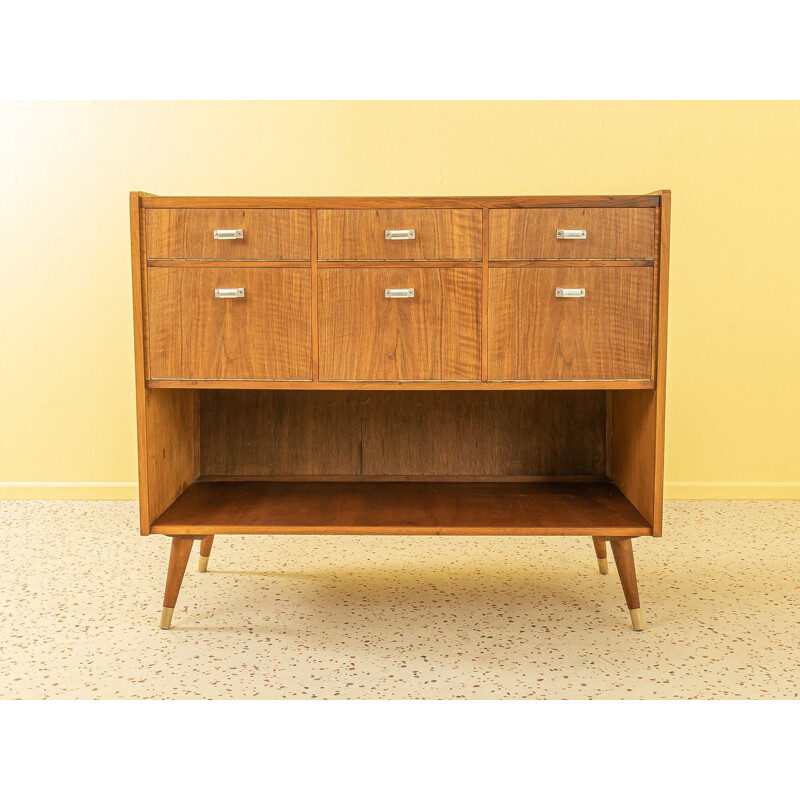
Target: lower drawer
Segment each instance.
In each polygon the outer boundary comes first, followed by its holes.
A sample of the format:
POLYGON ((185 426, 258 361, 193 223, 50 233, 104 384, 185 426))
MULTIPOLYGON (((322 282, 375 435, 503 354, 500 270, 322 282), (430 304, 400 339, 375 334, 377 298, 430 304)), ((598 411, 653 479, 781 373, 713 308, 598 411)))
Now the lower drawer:
POLYGON ((649 267, 537 267, 490 268, 489 285, 489 351, 488 380, 651 380, 652 317, 653 313, 653 269, 649 267))
POLYGON ((152 267, 147 269, 147 335, 150 379, 301 380, 311 380, 311 274, 309 268, 222 268, 152 267))
POLYGON ((481 268, 393 267, 336 268, 320 269, 318 274, 319 380, 407 381, 480 380, 481 268))

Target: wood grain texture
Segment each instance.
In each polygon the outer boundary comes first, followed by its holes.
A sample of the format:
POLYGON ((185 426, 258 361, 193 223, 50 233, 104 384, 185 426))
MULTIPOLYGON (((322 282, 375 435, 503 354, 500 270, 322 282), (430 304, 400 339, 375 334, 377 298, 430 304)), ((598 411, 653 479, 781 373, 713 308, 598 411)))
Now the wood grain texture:
POLYGON ((154 532, 174 535, 187 532, 199 534, 240 534, 244 533, 486 535, 591 535, 601 529, 607 536, 647 536, 651 529, 615 486, 609 483, 468 483, 262 482, 201 482, 193 484, 156 522, 154 532))
POLYGON ((648 267, 612 268, 518 268, 489 270, 489 380, 647 380, 651 378, 651 301, 653 289, 653 269, 648 267), (556 287, 586 289, 585 298, 556 298, 556 287))
POLYGON ((208 209, 249 208, 363 208, 367 209, 378 208, 529 208, 550 207, 554 208, 589 207, 656 207, 660 205, 661 193, 640 195, 515 196, 383 197, 230 197, 168 196, 147 195, 143 193, 142 208, 204 208, 208 209))
POLYGON ((424 269, 412 267, 391 267, 365 270, 348 268, 319 271, 319 381, 444 380, 480 381, 481 268, 477 266, 469 269, 424 269), (387 299, 384 295, 385 288, 415 288, 415 298, 387 299))
POLYGON ((201 474, 253 476, 286 475, 357 475, 360 469, 359 446, 361 434, 361 392, 330 392, 243 391, 235 390, 203 391, 201 397, 201 474))
POLYGON ((605 474, 605 392, 555 392, 475 393, 451 392, 288 392, 206 391, 201 393, 201 474, 237 476, 533 476, 601 476, 605 474))
POLYGON ((656 401, 655 391, 613 392, 612 409, 611 460, 611 476, 615 483, 648 522, 652 525, 655 519, 655 467, 656 401))
POLYGON ((397 261, 404 260, 482 260, 482 214, 480 210, 460 209, 374 209, 323 209, 318 211, 318 255, 320 261, 377 260, 397 261), (390 229, 415 229, 416 238, 412 240, 385 240, 385 231, 390 229))
POLYGON ((145 425, 146 495, 147 510, 145 527, 141 533, 149 533, 151 524, 188 486, 197 476, 195 465, 195 429, 197 418, 197 392, 181 390, 160 390, 146 390, 144 406, 145 425))
POLYGON ((489 215, 489 259, 613 259, 622 258, 649 259, 654 258, 654 236, 655 210, 646 208, 589 208, 585 209, 568 209, 490 210, 489 215), (586 240, 558 240, 556 234, 558 229, 584 229, 588 232, 586 240))
POLYGON ((172 209, 150 209, 146 211, 147 233, 147 253, 149 259, 225 259, 229 260, 248 259, 306 261, 310 259, 310 211, 306 209, 237 209, 233 208, 193 209, 176 208, 172 209), (238 240, 217 240, 212 237, 214 229, 232 229, 243 228, 245 238, 238 240))
POLYGON ((150 378, 298 380, 311 380, 311 272, 309 268, 246 270, 231 268, 192 270, 177 268, 149 268, 148 273, 148 317, 150 378), (240 288, 245 288, 245 298, 221 299, 214 296, 214 288, 240 288))

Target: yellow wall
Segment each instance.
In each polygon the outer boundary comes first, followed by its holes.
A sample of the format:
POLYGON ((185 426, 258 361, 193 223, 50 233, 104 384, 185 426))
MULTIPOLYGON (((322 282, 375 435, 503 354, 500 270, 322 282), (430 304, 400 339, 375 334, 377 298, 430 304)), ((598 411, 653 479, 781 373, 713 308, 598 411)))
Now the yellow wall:
POLYGON ((666 455, 668 497, 800 497, 800 154, 800 103, 620 102, 216 102, 4 104, 0 108, 0 253, 0 497, 132 497, 136 472, 131 293, 129 260, 128 191, 138 189, 159 194, 296 195, 457 195, 643 193, 662 188, 673 189, 673 213, 666 455))

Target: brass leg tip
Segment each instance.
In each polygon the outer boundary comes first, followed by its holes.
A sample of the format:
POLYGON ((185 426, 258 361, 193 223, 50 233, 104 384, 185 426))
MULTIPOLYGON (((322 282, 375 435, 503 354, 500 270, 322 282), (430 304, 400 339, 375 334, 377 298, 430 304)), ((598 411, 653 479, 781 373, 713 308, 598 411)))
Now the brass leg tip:
POLYGON ((630 613, 632 624, 633 630, 638 631, 643 630, 643 621, 641 609, 637 608, 638 609, 630 609, 630 613))
POLYGON ((608 562, 608 558, 598 558, 599 571, 601 575, 606 575, 609 573, 608 562))
POLYGON ((209 560, 209 556, 202 556, 202 554, 199 558, 198 568, 198 572, 202 573, 206 573, 209 560))
POLYGON ((174 608, 163 607, 162 612, 160 625, 161 629, 170 629, 174 608))

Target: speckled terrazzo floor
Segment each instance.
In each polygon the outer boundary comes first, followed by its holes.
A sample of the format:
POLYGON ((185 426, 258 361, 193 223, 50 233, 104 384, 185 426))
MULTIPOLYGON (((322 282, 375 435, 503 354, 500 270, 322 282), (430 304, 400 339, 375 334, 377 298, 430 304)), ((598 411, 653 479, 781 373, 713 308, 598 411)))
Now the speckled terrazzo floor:
POLYGON ((664 539, 643 539, 634 544, 646 631, 633 633, 613 564, 610 576, 599 576, 590 540, 583 538, 470 537, 217 537, 208 574, 196 573, 196 543, 170 632, 158 629, 169 544, 164 536, 138 537, 134 502, 0 501, 0 698, 339 698, 343 699, 546 698, 797 698, 800 685, 800 501, 673 501, 666 503, 664 539))

